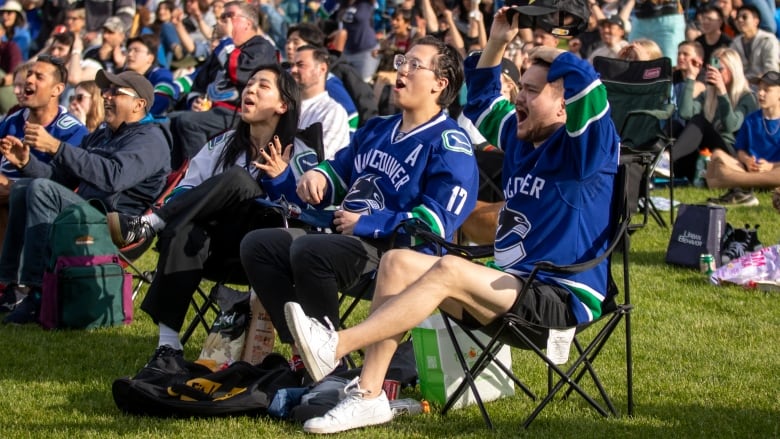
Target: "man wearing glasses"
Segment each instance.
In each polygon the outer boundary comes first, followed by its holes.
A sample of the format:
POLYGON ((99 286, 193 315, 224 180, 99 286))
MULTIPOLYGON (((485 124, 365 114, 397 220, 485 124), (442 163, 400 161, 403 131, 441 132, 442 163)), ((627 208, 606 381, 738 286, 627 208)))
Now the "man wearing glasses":
POLYGON ((104 97, 105 124, 84 138, 78 148, 56 139, 44 130, 27 124, 24 140, 9 135, 0 140, 0 152, 23 176, 12 187, 10 195, 11 212, 7 234, 0 255, 0 282, 7 284, 23 284, 29 288, 29 293, 2 322, 17 324, 36 322, 39 310, 43 272, 47 259, 47 249, 51 225, 61 210, 72 204, 91 199, 100 200, 108 211, 116 211, 132 215, 139 215, 152 204, 163 188, 169 170, 171 134, 149 114, 154 97, 153 87, 144 77, 130 70, 116 75, 100 70, 96 78, 104 97), (42 152, 52 157, 50 163, 43 163, 32 151, 42 152))
MULTIPOLYGON (((341 206, 334 214, 332 229, 336 233, 324 234, 298 229, 262 229, 251 232, 242 240, 240 255, 247 276, 270 316, 282 342, 292 343, 292 337, 284 317, 284 304, 289 301, 300 302, 306 312, 323 322, 328 321, 339 326, 338 292, 343 291, 377 268, 381 254, 391 246, 390 238, 399 222, 411 218, 419 218, 440 236, 450 240, 476 204, 478 188, 478 173, 471 143, 467 135, 443 110, 457 97, 463 81, 462 60, 454 48, 431 36, 420 39, 405 55, 395 56, 394 67, 398 70, 393 89, 394 99, 401 112, 391 116, 371 119, 355 133, 350 144, 336 153, 335 157, 304 173, 296 187, 293 172, 286 172, 275 178, 261 181, 272 199, 285 198, 302 206, 308 204, 321 208, 333 205, 341 206)), ((408 238, 397 239, 399 245, 409 244, 408 238)), ((294 357, 292 363, 297 368, 301 361, 294 357)))
POLYGON ((170 114, 172 132, 175 140, 172 161, 172 167, 177 168, 185 158, 193 157, 211 137, 232 127, 237 123, 241 92, 257 65, 277 63, 277 51, 269 41, 259 35, 258 10, 254 5, 240 1, 233 1, 226 4, 218 24, 230 38, 222 41, 200 68, 193 78, 186 77, 176 81, 183 94, 188 94, 188 106, 193 111, 183 111, 170 114))

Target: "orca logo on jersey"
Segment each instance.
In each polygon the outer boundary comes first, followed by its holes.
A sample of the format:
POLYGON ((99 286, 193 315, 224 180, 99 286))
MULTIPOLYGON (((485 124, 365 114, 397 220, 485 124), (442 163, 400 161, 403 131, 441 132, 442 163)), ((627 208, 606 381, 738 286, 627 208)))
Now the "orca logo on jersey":
POLYGON ((526 254, 523 244, 523 239, 527 236, 530 231, 532 226, 525 215, 517 211, 510 209, 505 205, 502 209, 499 214, 498 228, 496 233, 495 248, 495 262, 501 267, 510 267, 525 258, 526 254))
POLYGON ((367 174, 359 178, 351 187, 341 204, 343 209, 352 212, 369 214, 375 211, 382 211, 385 207, 385 201, 384 196, 377 184, 377 180, 383 178, 375 174, 367 174))

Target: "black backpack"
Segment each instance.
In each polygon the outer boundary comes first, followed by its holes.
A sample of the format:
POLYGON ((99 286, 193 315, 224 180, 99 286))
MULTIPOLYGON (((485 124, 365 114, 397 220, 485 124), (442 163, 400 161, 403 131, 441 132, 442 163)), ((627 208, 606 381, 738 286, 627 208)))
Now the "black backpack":
POLYGON ((121 378, 114 381, 112 388, 113 397, 118 408, 127 414, 158 417, 212 417, 236 415, 265 415, 277 389, 300 386, 300 379, 290 369, 285 359, 277 354, 270 354, 261 364, 254 366, 246 362, 239 361, 220 371, 182 379, 180 375, 171 375, 169 382, 157 380, 153 382, 128 378, 121 378))

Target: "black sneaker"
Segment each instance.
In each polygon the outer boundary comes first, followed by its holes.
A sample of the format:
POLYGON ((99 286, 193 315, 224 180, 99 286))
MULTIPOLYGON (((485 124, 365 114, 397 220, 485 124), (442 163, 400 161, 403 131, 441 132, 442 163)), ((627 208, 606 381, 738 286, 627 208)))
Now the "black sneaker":
POLYGON ((111 238, 115 245, 120 248, 126 247, 132 244, 140 243, 151 239, 155 236, 155 232, 144 218, 140 216, 131 216, 115 212, 111 212, 107 214, 107 221, 111 238))
POLYGON ((733 260, 738 258, 753 250, 748 247, 749 243, 749 234, 747 229, 734 229, 732 240, 728 244, 721 254, 721 261, 723 266, 733 260))
POLYGON ((755 196, 752 191, 747 191, 737 188, 733 188, 718 198, 708 198, 708 204, 724 206, 732 205, 739 206, 759 206, 759 201, 755 196))
POLYGON ((14 310, 3 319, 3 324, 12 324, 19 325, 37 322, 39 317, 41 300, 41 295, 40 291, 32 290, 15 306, 14 310))
POLYGON ((5 286, 0 297, 0 313, 5 313, 12 312, 16 307, 21 302, 25 295, 17 294, 17 285, 12 283, 5 286))
POLYGON ((148 363, 131 379, 145 381, 153 383, 160 381, 165 381, 177 376, 190 376, 183 356, 183 351, 175 349, 168 345, 158 346, 148 363))
POLYGON ((747 245, 748 251, 753 252, 759 250, 763 248, 763 244, 759 240, 757 232, 760 225, 756 224, 753 229, 749 229, 749 224, 746 224, 747 235, 748 235, 747 241, 747 245))

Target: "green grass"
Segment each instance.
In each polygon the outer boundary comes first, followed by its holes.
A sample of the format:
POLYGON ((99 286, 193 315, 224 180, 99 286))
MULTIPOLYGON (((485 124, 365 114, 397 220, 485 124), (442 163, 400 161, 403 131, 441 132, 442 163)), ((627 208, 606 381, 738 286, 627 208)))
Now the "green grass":
MULTIPOLYGON (((635 369, 635 416, 603 419, 577 396, 551 404, 526 432, 519 428, 519 420, 534 407, 529 400, 519 395, 487 404, 496 424, 496 432, 486 431, 476 408, 457 410, 444 417, 434 414, 396 420, 385 426, 351 432, 338 437, 600 437, 780 437, 780 397, 776 379, 780 364, 777 337, 780 332, 780 295, 735 287, 711 287, 698 271, 671 267, 663 262, 670 231, 653 223, 633 236, 631 256, 632 298, 636 308, 632 316, 635 369)), ((118 437, 162 438, 217 437, 223 438, 304 436, 298 425, 264 418, 240 418, 193 420, 172 420, 125 416, 115 408, 110 390, 113 379, 137 372, 156 346, 156 329, 145 314, 139 311, 132 326, 91 331, 43 331, 35 325, 20 327, 0 326, 0 391, 0 438, 47 437, 59 438, 118 437)), ((760 193, 760 207, 728 209, 727 220, 736 226, 761 223, 759 235, 765 246, 777 243, 780 236, 780 217, 772 209, 768 193, 760 193)), ((619 412, 625 413, 626 396, 621 353, 622 333, 617 334, 598 362, 605 384, 613 392, 619 412)), ((538 393, 544 389, 544 370, 527 352, 513 351, 514 366, 538 393)), ((716 193, 688 187, 675 192, 683 202, 700 202, 716 193)), ((205 335, 201 329, 187 346, 186 357, 195 358, 205 335)), ((140 262, 141 267, 152 268, 156 255, 150 251, 140 262)))

